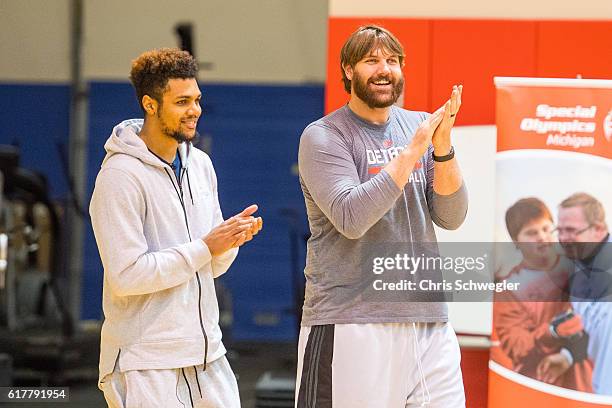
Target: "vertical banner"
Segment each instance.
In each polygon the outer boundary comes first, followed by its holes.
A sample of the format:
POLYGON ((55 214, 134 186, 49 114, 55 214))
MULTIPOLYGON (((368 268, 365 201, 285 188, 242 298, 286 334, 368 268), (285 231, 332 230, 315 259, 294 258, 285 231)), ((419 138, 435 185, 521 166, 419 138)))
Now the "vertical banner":
POLYGON ((489 364, 489 407, 599 407, 612 405, 612 360, 612 302, 592 300, 575 302, 572 280, 582 259, 570 254, 572 238, 578 243, 581 235, 595 234, 595 230, 612 227, 612 80, 518 78, 495 78, 497 139, 496 176, 495 239, 498 243, 513 241, 514 263, 502 262, 504 266, 496 269, 496 279, 521 281, 521 290, 509 297, 499 297, 493 307, 493 325, 491 357, 489 364), (605 212, 605 222, 586 222, 580 227, 568 227, 569 210, 581 209, 579 216, 585 218, 582 204, 585 200, 597 203, 605 212), (565 276, 562 282, 550 278, 565 276))

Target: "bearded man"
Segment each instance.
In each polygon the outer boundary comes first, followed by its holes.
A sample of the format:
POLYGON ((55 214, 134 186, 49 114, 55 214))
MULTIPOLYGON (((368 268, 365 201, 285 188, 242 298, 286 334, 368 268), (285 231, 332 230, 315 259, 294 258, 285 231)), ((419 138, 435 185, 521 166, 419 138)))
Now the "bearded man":
POLYGON ((306 288, 298 351, 296 407, 409 407, 429 403, 437 407, 465 407, 458 341, 448 319, 447 303, 420 295, 407 293, 402 301, 385 301, 384 294, 376 301, 368 300, 364 293, 364 249, 376 244, 399 245, 409 249, 424 243, 436 243, 434 224, 446 229, 456 229, 461 225, 467 213, 467 193, 450 138, 450 132, 461 104, 462 85, 454 86, 449 100, 433 114, 409 111, 394 105, 402 93, 404 52, 401 44, 389 31, 379 26, 369 25, 358 29, 348 39, 341 50, 341 71, 345 89, 351 95, 348 104, 309 125, 301 136, 298 161, 301 185, 305 199, 311 233, 307 246, 306 288))

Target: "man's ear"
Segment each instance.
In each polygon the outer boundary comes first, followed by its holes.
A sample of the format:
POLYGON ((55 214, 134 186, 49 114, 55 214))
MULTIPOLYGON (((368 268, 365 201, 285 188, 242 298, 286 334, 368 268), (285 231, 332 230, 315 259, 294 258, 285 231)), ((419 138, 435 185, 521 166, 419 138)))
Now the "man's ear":
POLYGON ((353 67, 349 65, 345 65, 343 68, 346 76, 348 80, 352 80, 353 72, 353 67))
POLYGON ((597 222, 593 223, 593 228, 599 233, 607 233, 607 227, 604 223, 600 222, 597 222))
POLYGON ((158 107, 158 102, 153 98, 148 95, 144 95, 141 102, 144 109, 148 116, 149 115, 154 115, 157 113, 158 107))

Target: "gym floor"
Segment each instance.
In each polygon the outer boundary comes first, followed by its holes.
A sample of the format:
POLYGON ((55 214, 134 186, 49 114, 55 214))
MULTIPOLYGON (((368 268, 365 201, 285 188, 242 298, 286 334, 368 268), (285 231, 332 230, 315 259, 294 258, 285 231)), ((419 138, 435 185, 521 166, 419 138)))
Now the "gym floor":
MULTIPOLYGON (((292 343, 236 343, 228 354, 228 358, 237 376, 243 408, 255 408, 255 388, 257 381, 262 374, 267 371, 295 373, 296 345, 292 343)), ((62 408, 102 408, 106 406, 102 393, 98 390, 95 380, 68 383, 70 390, 70 403, 53 403, 27 404, 27 408, 48 408, 55 406, 62 408)), ((25 408, 25 403, 0 403, 0 407, 25 408)))

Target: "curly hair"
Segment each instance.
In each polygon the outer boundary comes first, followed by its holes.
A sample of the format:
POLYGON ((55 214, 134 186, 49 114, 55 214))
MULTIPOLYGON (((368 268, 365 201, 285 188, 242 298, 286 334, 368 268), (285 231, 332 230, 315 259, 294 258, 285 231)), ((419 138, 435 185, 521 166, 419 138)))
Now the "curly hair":
POLYGON ((350 66, 354 68, 357 63, 369 53, 378 49, 382 49, 398 56, 400 64, 403 66, 405 56, 403 47, 397 38, 389 31, 381 26, 373 25, 367 25, 359 28, 347 39, 341 50, 340 66, 344 87, 347 93, 351 94, 351 80, 348 79, 344 70, 345 66, 350 66))
POLYGON ((186 79, 195 78, 198 70, 196 61, 188 52, 175 48, 162 48, 145 52, 136 58, 132 63, 130 76, 130 80, 136 92, 139 103, 144 112, 142 104, 142 99, 144 95, 148 95, 159 103, 162 104, 162 97, 167 85, 169 79, 186 79))

